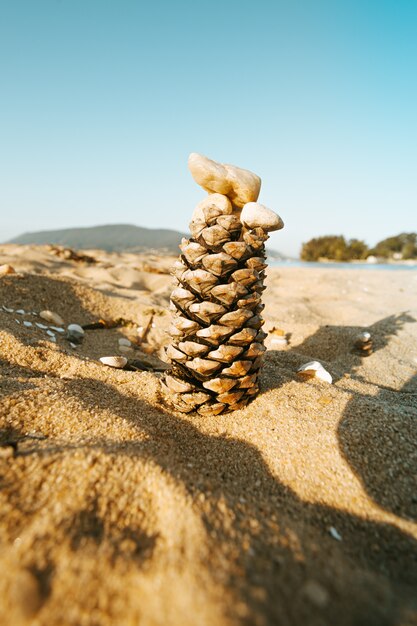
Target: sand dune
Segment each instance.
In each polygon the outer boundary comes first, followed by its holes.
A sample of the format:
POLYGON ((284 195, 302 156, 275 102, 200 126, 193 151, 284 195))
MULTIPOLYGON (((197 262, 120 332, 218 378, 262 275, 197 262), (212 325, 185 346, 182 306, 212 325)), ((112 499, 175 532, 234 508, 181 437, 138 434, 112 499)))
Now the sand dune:
POLYGON ((268 337, 261 393, 249 407, 232 414, 209 418, 167 410, 158 390, 169 321, 170 258, 88 251, 90 262, 67 258, 48 247, 0 245, 0 264, 11 264, 17 273, 0 277, 0 360, 1 365, 0 454, 1 489, 0 496, 0 624, 156 626, 302 625, 408 625, 417 623, 416 585, 417 581, 417 271, 340 270, 300 268, 269 269, 265 303, 266 330, 280 329, 268 337), (67 324, 95 325, 75 347, 57 330, 54 343, 37 314, 46 308, 58 313, 67 324), (295 373, 299 365, 318 359, 334 378, 331 385, 315 380, 300 383, 295 373), (367 359, 353 351, 356 334, 365 329, 372 333, 374 351, 367 359), (98 362, 101 356, 118 354, 127 356, 132 369, 114 370, 98 362), (131 339, 131 352, 120 352, 118 338, 131 339), (288 338, 287 346, 273 341, 279 336, 288 338))

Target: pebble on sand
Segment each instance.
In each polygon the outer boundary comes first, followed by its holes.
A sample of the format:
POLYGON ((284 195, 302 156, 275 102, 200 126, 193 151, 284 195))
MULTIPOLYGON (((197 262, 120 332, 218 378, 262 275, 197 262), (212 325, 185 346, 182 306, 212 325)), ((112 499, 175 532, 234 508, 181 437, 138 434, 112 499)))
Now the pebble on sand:
POLYGON ((40 317, 45 320, 53 324, 55 324, 59 326, 63 326, 64 324, 64 320, 56 313, 52 311, 48 310, 44 310, 39 313, 40 317))
POLYGON ((106 356, 99 358, 100 362, 110 367, 117 368, 121 369, 124 368, 127 363, 127 358, 122 356, 106 356))
POLYGON ((83 328, 79 325, 74 323, 68 325, 67 330, 67 334, 69 339, 73 341, 81 341, 84 337, 85 332, 83 328))
POLYGON ((298 368, 297 373, 298 377, 304 380, 312 378, 318 378, 318 379, 328 383, 332 383, 332 377, 328 371, 317 361, 311 361, 298 368))
POLYGON ((14 268, 10 265, 6 264, 2 264, 4 265, 0 265, 0 277, 10 274, 15 274, 16 272, 14 268))

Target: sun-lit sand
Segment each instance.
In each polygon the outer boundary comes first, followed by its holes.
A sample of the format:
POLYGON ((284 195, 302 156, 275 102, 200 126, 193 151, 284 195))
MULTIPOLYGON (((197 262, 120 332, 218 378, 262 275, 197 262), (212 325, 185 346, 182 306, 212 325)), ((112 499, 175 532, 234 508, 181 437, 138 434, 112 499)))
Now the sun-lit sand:
POLYGON ((301 268, 269 268, 264 313, 266 330, 277 329, 289 344, 272 342, 280 334, 268 336, 261 393, 247 409, 211 418, 176 413, 164 406, 158 388, 168 336, 172 258, 88 251, 95 262, 66 259, 47 247, 2 245, 0 249, 0 264, 10 264, 18 272, 0 277, 0 350, 1 372, 0 446, 0 623, 5 625, 74 626, 108 626, 353 625, 408 625, 417 623, 417 323, 417 271, 342 270, 301 268), (92 325, 81 344, 72 347, 64 334, 55 331, 55 344, 36 314, 46 308, 59 314, 67 324, 92 325), (296 369, 311 360, 320 361, 333 378, 333 383, 297 380, 296 369), (363 329, 372 333, 373 353, 365 359, 354 351, 355 338, 363 329), (125 355, 131 370, 112 369, 99 362, 100 356, 125 355), (130 339, 134 348, 120 351, 118 339, 130 339))

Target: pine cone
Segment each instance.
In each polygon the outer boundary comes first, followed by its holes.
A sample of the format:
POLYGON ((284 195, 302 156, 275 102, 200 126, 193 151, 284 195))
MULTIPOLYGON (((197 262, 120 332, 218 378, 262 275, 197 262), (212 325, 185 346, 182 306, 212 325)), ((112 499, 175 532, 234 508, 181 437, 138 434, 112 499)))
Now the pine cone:
POLYGON ((172 343, 166 351, 172 366, 162 383, 167 400, 181 412, 198 411, 202 415, 217 414, 243 408, 259 391, 258 376, 265 350, 262 311, 264 307, 261 301, 266 267, 265 246, 269 231, 284 227, 282 221, 275 213, 256 202, 261 180, 250 172, 229 166, 223 166, 196 154, 190 156, 190 168, 195 179, 208 191, 227 188, 235 206, 225 194, 213 193, 197 205, 190 224, 191 238, 182 240, 180 257, 173 269, 177 284, 171 295, 173 317, 171 329, 172 343), (209 180, 201 180, 207 169, 210 175, 209 180), (248 187, 248 178, 257 184, 248 187), (198 172, 192 167, 198 159, 198 172), (217 168, 215 172, 217 179, 213 181, 213 167, 217 168), (219 168, 228 168, 225 175, 219 168))

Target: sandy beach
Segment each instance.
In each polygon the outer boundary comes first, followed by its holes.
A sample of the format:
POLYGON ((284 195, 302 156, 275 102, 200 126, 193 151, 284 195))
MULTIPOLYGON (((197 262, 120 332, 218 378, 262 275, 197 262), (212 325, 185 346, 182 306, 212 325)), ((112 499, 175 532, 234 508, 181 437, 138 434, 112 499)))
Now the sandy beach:
POLYGON ((0 276, 0 481, 0 623, 9 626, 253 626, 286 625, 331 626, 408 626, 417 622, 417 271, 310 268, 269 268, 265 295, 265 328, 269 333, 259 395, 246 409, 215 417, 176 413, 165 406, 159 388, 170 317, 168 310, 172 281, 169 271, 174 258, 86 251, 87 259, 45 246, 0 245, 0 263, 12 266, 16 272, 0 276), (86 326, 84 340, 73 345, 38 314, 47 309, 59 315, 65 323, 86 326), (320 361, 333 378, 333 383, 297 379, 296 369, 311 360, 320 361), (359 332, 370 331, 374 350, 366 358, 353 349, 359 332), (100 356, 125 355, 129 369, 113 369, 100 363, 100 356), (120 348, 120 338, 131 341, 131 348, 120 348))

